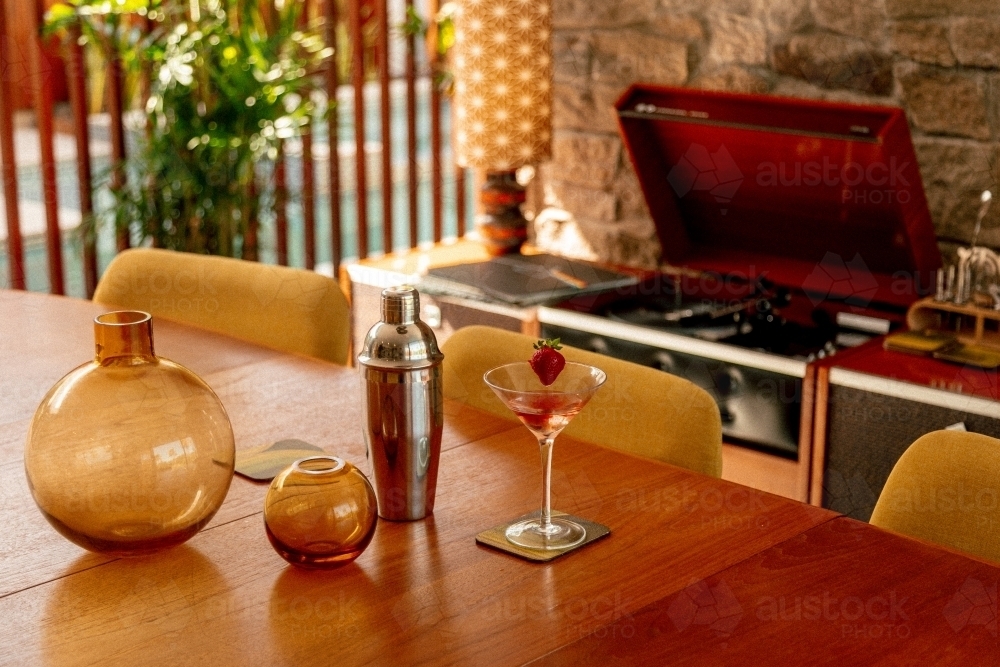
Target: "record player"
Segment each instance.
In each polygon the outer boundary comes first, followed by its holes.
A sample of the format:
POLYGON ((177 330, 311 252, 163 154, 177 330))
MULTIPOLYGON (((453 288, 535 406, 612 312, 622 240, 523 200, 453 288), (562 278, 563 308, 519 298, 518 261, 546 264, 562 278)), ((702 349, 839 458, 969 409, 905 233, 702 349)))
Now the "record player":
POLYGON ((537 311, 544 336, 562 338, 565 343, 651 366, 686 377, 712 393, 720 406, 725 442, 781 457, 797 465, 796 496, 808 497, 812 406, 816 363, 904 325, 907 306, 931 291, 933 273, 942 264, 906 120, 901 109, 635 85, 617 102, 620 129, 656 227, 666 263, 662 271, 646 273, 637 285, 574 298, 537 311))

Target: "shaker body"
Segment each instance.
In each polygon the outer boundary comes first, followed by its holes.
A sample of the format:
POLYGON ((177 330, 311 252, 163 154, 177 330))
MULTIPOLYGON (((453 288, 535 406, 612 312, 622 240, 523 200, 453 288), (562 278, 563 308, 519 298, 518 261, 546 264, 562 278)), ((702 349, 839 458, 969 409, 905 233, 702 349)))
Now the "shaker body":
POLYGON ((377 368, 362 369, 366 443, 374 474, 379 516, 390 520, 415 520, 424 518, 433 511, 443 428, 443 399, 440 363, 427 368, 400 371, 377 368))
POLYGON ((358 358, 361 373, 365 440, 373 471, 379 516, 385 519, 402 521, 423 519, 433 511, 443 428, 443 403, 442 356, 431 328, 419 320, 419 295, 413 286, 400 286, 382 291, 382 319, 370 329, 358 358))

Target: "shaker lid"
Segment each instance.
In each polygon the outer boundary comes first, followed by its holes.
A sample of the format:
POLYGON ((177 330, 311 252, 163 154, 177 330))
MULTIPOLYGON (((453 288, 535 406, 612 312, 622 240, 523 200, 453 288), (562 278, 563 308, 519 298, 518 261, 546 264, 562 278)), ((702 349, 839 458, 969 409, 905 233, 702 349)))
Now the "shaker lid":
POLYGON ((389 324, 410 324, 419 319, 419 295, 415 287, 408 284, 384 289, 381 295, 381 311, 382 321, 389 324))
POLYGON ((425 368, 439 363, 443 358, 432 330, 419 319, 419 293, 413 286, 403 285, 382 290, 381 309, 382 319, 369 330, 358 358, 360 364, 371 367, 404 370, 425 368))

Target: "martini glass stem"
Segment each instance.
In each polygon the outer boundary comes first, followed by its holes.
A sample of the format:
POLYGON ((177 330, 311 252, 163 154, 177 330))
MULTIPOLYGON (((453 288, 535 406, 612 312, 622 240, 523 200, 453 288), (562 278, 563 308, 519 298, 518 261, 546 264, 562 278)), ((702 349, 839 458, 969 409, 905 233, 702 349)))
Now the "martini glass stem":
POLYGON ((539 436, 539 442, 543 477, 542 494, 542 504, 540 520, 540 529, 543 533, 550 534, 554 529, 551 523, 551 474, 552 448, 555 440, 554 436, 539 436))

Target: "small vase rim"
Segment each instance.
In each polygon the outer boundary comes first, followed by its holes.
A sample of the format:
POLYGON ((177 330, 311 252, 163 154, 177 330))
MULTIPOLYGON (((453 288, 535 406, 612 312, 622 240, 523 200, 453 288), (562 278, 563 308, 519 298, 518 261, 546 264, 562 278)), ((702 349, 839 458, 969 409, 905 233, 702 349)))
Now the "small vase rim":
POLYGON ((126 309, 106 312, 96 316, 94 320, 96 324, 104 326, 121 327, 135 326, 147 322, 151 321, 152 317, 150 313, 138 310, 128 310, 126 309), (114 321, 116 317, 119 321, 114 321))
POLYGON ((339 472, 346 467, 346 463, 343 458, 329 455, 318 455, 301 458, 292 463, 292 468, 297 472, 313 476, 320 475, 324 475, 339 472), (328 462, 330 466, 318 469, 310 469, 304 465, 313 462, 328 462))

